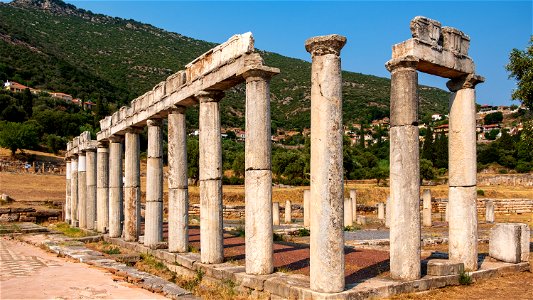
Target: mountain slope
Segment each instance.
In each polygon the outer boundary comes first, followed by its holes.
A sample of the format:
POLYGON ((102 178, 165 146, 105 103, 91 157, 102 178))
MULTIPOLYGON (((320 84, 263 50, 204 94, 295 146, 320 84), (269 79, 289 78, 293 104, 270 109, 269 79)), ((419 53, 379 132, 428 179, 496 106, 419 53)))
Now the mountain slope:
MULTIPOLYGON (((84 99, 104 99, 119 106, 127 103, 173 73, 183 68, 189 62, 216 44, 190 38, 135 21, 111 17, 82 10, 58 0, 17 0, 7 4, 0 3, 0 79, 20 81, 34 87, 66 92, 84 99)), ((267 65, 280 68, 282 73, 275 77, 271 82, 273 127, 290 128, 309 127, 310 110, 310 63, 269 52, 261 52, 267 65)), ((343 72, 344 123, 366 122, 388 116, 389 112, 390 79, 350 72, 343 72)), ((227 126, 244 126, 244 85, 226 92, 226 98, 222 103, 223 124, 227 126)), ((447 110, 448 93, 437 88, 420 87, 420 114, 426 117, 434 112, 443 113, 447 110)), ((197 125, 197 113, 193 109, 188 114, 191 127, 197 125)))

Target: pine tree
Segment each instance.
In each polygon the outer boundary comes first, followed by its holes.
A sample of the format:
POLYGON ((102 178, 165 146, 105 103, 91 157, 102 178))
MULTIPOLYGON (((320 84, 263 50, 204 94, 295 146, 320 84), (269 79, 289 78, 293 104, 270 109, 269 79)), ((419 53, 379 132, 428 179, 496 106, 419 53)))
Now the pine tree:
POLYGON ((428 126, 424 137, 424 141, 422 149, 421 158, 430 161, 434 164, 435 164, 435 147, 433 139, 433 133, 430 127, 428 126))

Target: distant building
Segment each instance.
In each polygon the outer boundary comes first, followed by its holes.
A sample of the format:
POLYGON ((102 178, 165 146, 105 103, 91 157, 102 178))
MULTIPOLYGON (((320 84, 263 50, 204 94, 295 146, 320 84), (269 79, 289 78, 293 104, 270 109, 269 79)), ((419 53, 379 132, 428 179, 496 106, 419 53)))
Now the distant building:
POLYGON ((4 88, 9 91, 14 92, 23 92, 24 90, 28 88, 28 87, 17 82, 11 81, 6 81, 4 84, 4 88))
MULTIPOLYGON (((71 95, 59 92, 51 92, 50 95, 51 97, 64 100, 66 101, 73 102, 73 97, 71 95)), ((80 100, 78 104, 81 106, 81 100, 79 99, 77 100, 80 100)))
POLYGON ((433 121, 443 120, 442 119, 442 115, 440 114, 433 114, 431 117, 433 121))
POLYGON ((86 110, 92 110, 96 104, 89 100, 83 103, 83 108, 86 110))

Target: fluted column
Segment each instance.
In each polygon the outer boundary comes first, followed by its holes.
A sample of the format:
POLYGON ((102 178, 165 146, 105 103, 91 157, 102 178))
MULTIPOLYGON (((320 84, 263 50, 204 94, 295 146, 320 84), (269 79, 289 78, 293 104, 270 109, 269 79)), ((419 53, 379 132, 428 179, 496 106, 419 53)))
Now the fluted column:
POLYGON ((110 137, 109 156, 109 237, 121 237, 122 233, 123 205, 123 173, 122 158, 123 152, 122 141, 122 137, 118 136, 110 137))
POLYGON ((140 136, 139 138, 140 129, 136 128, 129 128, 125 134, 125 150, 124 191, 124 239, 127 241, 137 241, 140 233, 140 210, 141 191, 140 187, 141 183, 140 178, 140 136))
POLYGON ((79 226, 78 215, 78 158, 75 154, 71 159, 71 193, 70 210, 71 224, 74 228, 79 226))
POLYGON ((246 80, 246 129, 245 152, 245 217, 246 243, 246 274, 270 274, 273 270, 273 242, 272 235, 273 225, 279 225, 279 203, 274 203, 274 213, 272 205, 271 138, 270 93, 269 85, 271 77, 279 73, 278 69, 266 67, 255 67, 244 71, 242 75, 246 80))
POLYGON ((70 209, 71 203, 71 162, 70 158, 67 158, 66 163, 66 186, 65 190, 66 194, 64 209, 64 219, 67 224, 71 224, 71 207, 70 209))
POLYGON ((204 91, 197 94, 196 96, 200 103, 199 120, 199 166, 200 188, 200 236, 201 258, 201 263, 222 263, 224 258, 223 251, 223 236, 222 193, 222 156, 220 122, 220 112, 219 101, 223 98, 224 93, 217 91, 204 91))
POLYGON ((310 225, 311 229, 310 244, 310 286, 312 290, 322 292, 341 292, 345 287, 344 266, 343 203, 344 199, 343 176, 342 85, 340 51, 346 42, 346 38, 338 35, 329 35, 308 39, 305 44, 305 48, 312 55, 311 84, 311 168, 310 225))
POLYGON ((162 228, 163 222, 163 162, 162 158, 163 154, 162 145, 162 123, 160 119, 151 119, 147 121, 148 131, 147 169, 146 184, 146 200, 145 225, 144 244, 147 246, 154 246, 163 241, 163 232, 162 228))
POLYGON ((99 142, 97 149, 97 231, 101 233, 107 232, 109 225, 109 157, 108 142, 99 142))
POLYGON ((86 228, 90 230, 95 229, 96 213, 96 207, 97 185, 96 187, 97 175, 96 171, 97 166, 96 153, 96 149, 87 149, 86 154, 86 228))
POLYGON ((450 260, 464 263, 465 270, 472 271, 477 270, 478 266, 477 261, 478 257, 477 242, 477 209, 476 205, 477 195, 477 183, 476 179, 477 173, 476 148, 476 122, 475 85, 484 81, 483 77, 471 74, 466 76, 448 81, 447 85, 451 92, 449 122, 449 212, 448 216, 449 224, 449 256, 450 260))
POLYGON ((80 228, 87 228, 87 222, 86 224, 87 217, 86 212, 87 208, 86 195, 87 190, 86 181, 87 181, 86 174, 86 153, 80 150, 78 160, 78 219, 80 228))
POLYGON ((188 191, 187 144, 186 121, 185 113, 187 108, 179 106, 169 111, 168 120, 168 165, 169 169, 168 182, 168 248, 170 252, 188 252, 188 208, 189 206, 188 191))

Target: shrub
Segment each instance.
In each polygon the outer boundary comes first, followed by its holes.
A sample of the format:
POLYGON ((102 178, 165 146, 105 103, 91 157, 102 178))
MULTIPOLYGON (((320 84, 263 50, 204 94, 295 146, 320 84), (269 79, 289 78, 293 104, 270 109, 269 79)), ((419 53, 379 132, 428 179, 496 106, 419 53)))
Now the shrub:
POLYGON ((466 272, 463 271, 460 275, 459 282, 462 285, 470 285, 472 283, 472 279, 470 275, 466 272))
POLYGON ((484 190, 480 189, 477 190, 477 195, 480 196, 485 196, 484 190))

